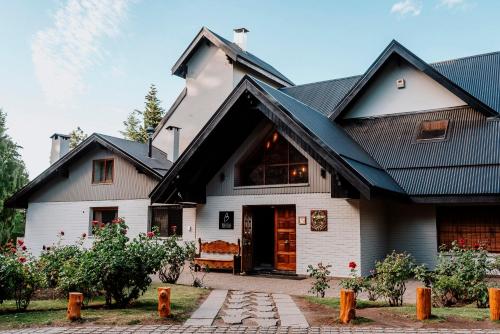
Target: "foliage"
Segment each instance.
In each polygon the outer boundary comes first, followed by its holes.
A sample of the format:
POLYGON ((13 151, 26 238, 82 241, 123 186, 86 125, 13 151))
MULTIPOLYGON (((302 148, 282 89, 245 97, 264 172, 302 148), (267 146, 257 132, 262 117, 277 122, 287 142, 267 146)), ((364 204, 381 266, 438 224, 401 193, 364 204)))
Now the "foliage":
POLYGON ((161 267, 165 254, 165 249, 155 233, 142 234, 130 241, 126 235, 128 228, 123 219, 116 219, 110 224, 97 226, 94 231, 95 240, 89 254, 87 272, 98 279, 105 293, 107 305, 111 304, 112 298, 120 306, 125 306, 145 292, 152 281, 150 275, 157 273, 161 267))
POLYGON ((328 283, 330 280, 330 271, 331 265, 325 265, 321 262, 315 267, 309 264, 307 271, 310 277, 314 279, 311 289, 308 292, 313 293, 324 299, 326 290, 330 287, 328 283))
POLYGON ((0 182, 0 247, 11 240, 15 240, 15 238, 24 235, 24 224, 25 218, 24 211, 5 207, 4 202, 13 194, 28 182, 28 176, 25 165, 21 158, 19 151, 20 147, 7 135, 6 120, 6 114, 0 108, 0 159, 1 163, 0 182))
POLYGON ((58 235, 58 241, 53 246, 44 246, 39 260, 40 264, 40 269, 46 279, 47 285, 49 288, 53 288, 57 287, 61 270, 62 270, 66 262, 80 256, 83 252, 82 246, 83 238, 75 245, 62 245, 62 241, 64 234, 62 230, 58 235))
POLYGON ((457 304, 467 304, 475 302, 478 307, 487 307, 488 303, 488 287, 486 283, 486 277, 491 270, 496 269, 496 263, 488 257, 488 253, 480 244, 476 244, 472 247, 466 247, 465 239, 457 242, 455 240, 449 248, 441 247, 438 257, 436 268, 430 280, 432 285, 434 301, 437 305, 450 306, 457 304))
POLYGON ((192 286, 196 287, 201 288, 205 287, 204 283, 204 279, 209 272, 209 267, 207 266, 200 267, 195 261, 196 255, 196 247, 193 241, 186 244, 186 255, 189 262, 189 268, 193 281, 192 286))
POLYGON ((164 116, 165 111, 161 106, 161 101, 158 99, 156 86, 152 84, 148 93, 145 97, 145 107, 143 111, 139 110, 134 110, 123 123, 126 129, 120 133, 127 139, 143 143, 148 142, 148 136, 147 131, 148 127, 156 128, 164 116))
POLYGON ((349 265, 350 270, 350 274, 348 278, 343 279, 338 283, 342 288, 354 291, 356 298, 360 292, 361 292, 368 287, 368 279, 358 275, 357 270, 357 264, 354 262, 350 262, 349 265))
POLYGON ((190 250, 190 246, 185 244, 185 246, 180 245, 178 237, 174 236, 170 236, 164 241, 164 245, 166 252, 165 258, 162 264, 162 266, 159 272, 159 276, 160 280, 164 283, 176 283, 180 275, 189 256, 188 251, 190 250))
POLYGON ((44 286, 44 278, 39 269, 38 264, 26 249, 26 247, 21 240, 16 244, 9 244, 9 250, 0 254, 0 303, 7 299, 14 299, 15 301, 17 310, 25 310, 28 306, 35 291, 39 288, 44 286))
POLYGON ((404 252, 400 254, 394 251, 390 254, 382 261, 377 261, 376 266, 376 272, 373 283, 375 284, 375 288, 381 296, 385 297, 388 301, 390 306, 401 306, 403 303, 403 296, 406 290, 405 282, 413 276, 416 265, 410 254, 404 252))
POLYGON ((70 149, 74 149, 76 147, 88 137, 88 135, 78 126, 77 128, 73 130, 70 134, 70 145, 69 143, 70 149))

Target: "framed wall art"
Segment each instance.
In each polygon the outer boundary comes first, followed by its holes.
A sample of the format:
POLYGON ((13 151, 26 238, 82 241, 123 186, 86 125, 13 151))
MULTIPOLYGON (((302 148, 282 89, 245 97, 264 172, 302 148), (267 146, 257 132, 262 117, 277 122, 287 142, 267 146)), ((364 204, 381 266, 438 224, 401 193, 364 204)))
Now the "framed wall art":
POLYGON ((328 219, 327 210, 311 210, 311 231, 327 231, 328 229, 328 219))

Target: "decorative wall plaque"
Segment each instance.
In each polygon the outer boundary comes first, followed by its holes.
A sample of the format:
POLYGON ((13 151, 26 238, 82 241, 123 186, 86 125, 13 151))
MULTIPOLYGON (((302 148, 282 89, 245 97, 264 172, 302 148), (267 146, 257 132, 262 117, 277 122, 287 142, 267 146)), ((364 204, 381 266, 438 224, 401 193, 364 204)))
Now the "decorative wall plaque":
POLYGON ((219 214, 219 229, 234 229, 234 211, 220 211, 219 214))
POLYGON ((327 210, 311 210, 311 231, 327 231, 328 229, 328 225, 327 210))
POLYGON ((305 216, 299 216, 298 219, 298 224, 301 225, 307 225, 307 217, 305 216))

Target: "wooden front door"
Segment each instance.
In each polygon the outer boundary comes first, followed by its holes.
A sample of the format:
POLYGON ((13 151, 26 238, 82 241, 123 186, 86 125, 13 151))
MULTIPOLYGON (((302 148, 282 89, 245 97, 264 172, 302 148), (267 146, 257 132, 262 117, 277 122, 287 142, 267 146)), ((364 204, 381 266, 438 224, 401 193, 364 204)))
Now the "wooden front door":
POLYGON ((296 227, 295 206, 277 206, 275 210, 275 270, 296 271, 296 227))
POLYGON ((251 207, 243 206, 242 215, 242 251, 241 266, 242 272, 248 273, 253 270, 253 217, 251 207))

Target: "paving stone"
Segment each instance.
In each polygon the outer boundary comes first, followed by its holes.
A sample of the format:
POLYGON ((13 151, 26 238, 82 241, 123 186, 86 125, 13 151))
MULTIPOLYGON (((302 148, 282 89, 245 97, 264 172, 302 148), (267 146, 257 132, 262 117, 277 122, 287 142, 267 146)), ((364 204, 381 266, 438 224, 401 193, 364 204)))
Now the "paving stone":
POLYGON ((273 304, 274 303, 270 300, 255 300, 254 303, 255 305, 260 306, 272 306, 273 304))
POLYGON ((258 326, 265 327, 272 327, 277 326, 278 320, 279 319, 266 319, 256 318, 252 318, 252 320, 256 322, 258 326))
POLYGON ((271 311, 269 312, 265 312, 253 311, 252 314, 255 315, 255 318, 263 318, 267 319, 272 318, 276 318, 276 313, 271 311))
POLYGON ((223 310, 224 314, 227 316, 242 316, 243 314, 243 313, 247 312, 247 310, 243 308, 244 309, 227 309, 223 310))
POLYGON ((249 315, 244 315, 246 316, 222 316, 224 323, 231 325, 237 324, 241 324, 243 320, 250 317, 249 315))
POLYGON ((269 312, 274 310, 274 308, 273 306, 265 305, 254 305, 253 308, 253 310, 260 312, 269 312))
POLYGON ((228 303, 226 304, 226 308, 231 309, 241 309, 246 307, 251 304, 248 303, 246 302, 244 303, 228 303))

